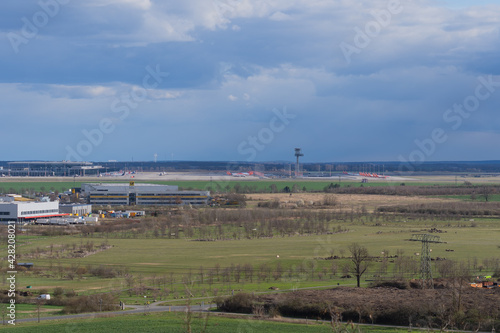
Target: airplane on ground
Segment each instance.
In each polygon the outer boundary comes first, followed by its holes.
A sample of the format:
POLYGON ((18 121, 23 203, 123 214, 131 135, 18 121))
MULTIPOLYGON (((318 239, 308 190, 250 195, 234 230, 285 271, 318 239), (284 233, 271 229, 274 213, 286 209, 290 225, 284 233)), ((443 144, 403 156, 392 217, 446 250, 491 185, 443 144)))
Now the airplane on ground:
POLYGON ((246 172, 232 173, 228 171, 227 170, 227 174, 234 177, 242 177, 251 176, 255 173, 252 171, 246 172))
POLYGON ((360 176, 374 178, 382 178, 384 179, 390 177, 388 176, 380 175, 376 173, 359 172, 358 174, 352 173, 348 173, 344 171, 343 174, 347 175, 360 176))
POLYGON ((133 175, 137 173, 134 171, 124 171, 120 170, 119 172, 112 172, 102 173, 98 176, 100 177, 107 176, 115 177, 129 175, 133 175))

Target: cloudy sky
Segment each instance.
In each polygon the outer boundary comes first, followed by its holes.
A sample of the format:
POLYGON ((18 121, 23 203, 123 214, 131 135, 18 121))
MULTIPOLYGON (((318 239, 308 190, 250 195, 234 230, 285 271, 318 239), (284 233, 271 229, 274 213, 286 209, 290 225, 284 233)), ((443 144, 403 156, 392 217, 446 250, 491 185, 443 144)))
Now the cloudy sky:
POLYGON ((1 132, 0 160, 153 160, 156 153, 158 160, 215 160, 260 161, 293 160, 293 148, 302 147, 305 162, 484 160, 500 160, 500 1, 348 0, 1 0, 0 5, 0 90, 1 132))

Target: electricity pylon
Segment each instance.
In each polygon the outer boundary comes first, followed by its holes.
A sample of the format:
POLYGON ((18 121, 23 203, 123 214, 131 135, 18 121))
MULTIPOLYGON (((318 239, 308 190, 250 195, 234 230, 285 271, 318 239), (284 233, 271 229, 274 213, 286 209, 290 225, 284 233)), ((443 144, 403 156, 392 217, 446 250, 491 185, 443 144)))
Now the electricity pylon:
POLYGON ((422 243, 421 258, 420 272, 421 286, 423 290, 427 288, 434 289, 432 274, 431 265, 431 257, 430 252, 429 243, 443 243, 438 236, 427 234, 413 234, 411 239, 408 241, 419 241, 422 243))

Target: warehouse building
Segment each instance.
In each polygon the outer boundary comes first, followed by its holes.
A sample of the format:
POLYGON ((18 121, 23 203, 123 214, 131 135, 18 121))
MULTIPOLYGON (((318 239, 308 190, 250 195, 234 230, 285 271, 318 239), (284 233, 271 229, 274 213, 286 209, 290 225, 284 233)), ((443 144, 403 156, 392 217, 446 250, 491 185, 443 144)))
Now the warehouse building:
POLYGON ((91 214, 92 212, 92 205, 88 204, 60 204, 59 209, 60 207, 60 213, 68 214, 78 216, 86 216, 91 214))
POLYGON ((37 202, 7 201, 0 201, 0 222, 5 223, 10 221, 23 222, 29 222, 41 218, 58 217, 67 215, 59 211, 59 201, 37 202))
POLYGON ((179 191, 178 186, 150 184, 137 184, 131 182, 127 184, 108 183, 104 184, 91 184, 93 183, 82 184, 82 196, 87 197, 87 203, 94 205, 188 205, 188 204, 197 206, 202 205, 207 205, 210 195, 210 191, 179 191))

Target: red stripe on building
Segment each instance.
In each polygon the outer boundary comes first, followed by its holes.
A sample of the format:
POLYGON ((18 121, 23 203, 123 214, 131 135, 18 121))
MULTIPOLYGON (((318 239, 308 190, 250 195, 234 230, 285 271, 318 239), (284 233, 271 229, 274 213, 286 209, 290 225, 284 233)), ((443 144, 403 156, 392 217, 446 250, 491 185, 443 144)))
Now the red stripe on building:
POLYGON ((71 214, 56 214, 54 215, 47 215, 35 216, 23 217, 19 217, 19 219, 26 219, 41 218, 58 217, 67 216, 71 214))

